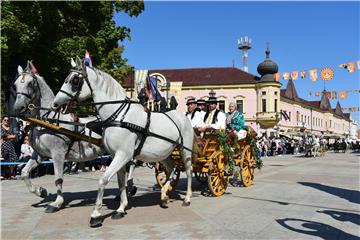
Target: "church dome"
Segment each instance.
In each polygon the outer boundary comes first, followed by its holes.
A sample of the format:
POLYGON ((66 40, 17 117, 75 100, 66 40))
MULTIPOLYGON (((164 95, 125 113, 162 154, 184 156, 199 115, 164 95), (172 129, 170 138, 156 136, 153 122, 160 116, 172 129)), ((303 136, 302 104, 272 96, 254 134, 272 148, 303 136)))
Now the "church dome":
POLYGON ((262 76, 269 74, 273 75, 274 74, 278 72, 278 65, 270 59, 269 54, 270 56, 270 51, 268 47, 265 53, 266 53, 266 58, 263 62, 259 64, 257 68, 257 72, 262 76))

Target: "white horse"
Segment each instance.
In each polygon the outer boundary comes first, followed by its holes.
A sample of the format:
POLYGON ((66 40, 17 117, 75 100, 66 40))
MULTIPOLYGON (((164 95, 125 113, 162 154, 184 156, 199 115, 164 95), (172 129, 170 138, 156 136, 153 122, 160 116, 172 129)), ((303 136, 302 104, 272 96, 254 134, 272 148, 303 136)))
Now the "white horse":
MULTIPOLYGON (((53 102, 53 108, 57 108, 67 102, 74 100, 82 101, 92 97, 95 103, 107 101, 109 104, 96 105, 99 115, 104 122, 103 139, 104 146, 113 157, 113 161, 100 179, 97 200, 93 211, 91 215, 90 226, 98 226, 102 221, 100 210, 102 206, 103 196, 105 187, 115 173, 124 168, 125 164, 130 161, 134 157, 145 162, 152 162, 161 161, 167 159, 176 146, 182 145, 181 150, 187 176, 187 190, 183 205, 189 205, 192 194, 191 185, 192 177, 191 152, 193 143, 194 135, 193 129, 191 123, 185 115, 176 111, 172 111, 165 113, 149 113, 145 111, 142 105, 132 102, 127 99, 125 91, 119 83, 108 74, 95 68, 88 67, 83 64, 81 60, 77 56, 76 64, 72 58, 71 62, 72 68, 69 74, 53 102), (135 151, 144 138, 145 140, 140 151, 135 151), (168 139, 168 141, 154 136, 148 133, 153 133, 168 139), (125 123, 133 124, 133 128, 127 128, 125 123), (121 101, 111 103, 111 101, 121 101)), ((127 204, 127 197, 123 186, 120 187, 121 195, 121 204, 112 218, 123 218, 127 204)), ((162 204, 167 204, 168 200, 168 188, 170 184, 168 180, 161 190, 161 196, 162 204)), ((173 167, 169 178, 172 178, 174 171, 173 167)))
POLYGON ((307 136, 306 134, 305 139, 305 156, 316 157, 316 156, 320 156, 320 142, 318 138, 311 136, 307 136))
MULTIPOLYGON (((62 192, 63 176, 63 169, 65 159, 76 162, 83 162, 94 159, 105 151, 101 148, 88 142, 82 141, 75 141, 64 135, 56 133, 48 129, 38 126, 32 126, 29 137, 30 144, 39 155, 38 159, 30 159, 22 170, 22 178, 25 182, 30 192, 44 198, 48 195, 45 188, 35 186, 30 182, 29 173, 42 162, 43 158, 52 158, 54 167, 55 179, 55 184, 57 188, 57 196, 56 200, 48 205, 45 211, 49 213, 59 210, 64 201, 62 192)), ((44 108, 50 108, 55 95, 41 76, 37 74, 31 67, 29 61, 25 70, 18 66, 18 76, 14 83, 16 94, 15 102, 10 112, 14 115, 23 115, 28 109, 29 104, 44 108)), ((30 114, 33 116, 42 116, 48 112, 47 110, 36 108, 30 114)), ((72 121, 69 114, 61 114, 59 120, 66 121, 72 121)), ((70 130, 74 130, 75 126, 64 124, 59 125, 70 130)), ((80 118, 80 123, 85 123, 95 119, 87 118, 80 118)), ((92 132, 92 136, 101 138, 100 136, 92 132)), ((49 117, 53 116, 56 112, 50 112, 49 117)), ((85 128, 85 134, 89 134, 89 130, 85 128)))

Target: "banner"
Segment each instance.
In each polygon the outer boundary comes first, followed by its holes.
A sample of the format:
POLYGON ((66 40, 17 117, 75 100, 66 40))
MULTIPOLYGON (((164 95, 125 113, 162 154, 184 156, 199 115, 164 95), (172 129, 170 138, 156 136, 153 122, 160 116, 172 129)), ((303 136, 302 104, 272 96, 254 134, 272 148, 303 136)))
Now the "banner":
POLYGON ((323 80, 327 81, 333 78, 334 74, 334 71, 330 68, 324 68, 323 70, 322 68, 320 75, 323 80))
POLYGON ((149 81, 150 89, 152 97, 152 99, 156 102, 161 100, 161 95, 158 89, 158 82, 156 77, 154 76, 149 76, 149 81))
POLYGON ((297 80, 298 78, 298 72, 297 71, 293 71, 292 73, 291 71, 291 79, 293 80, 297 80))
POLYGON ((301 71, 300 74, 302 79, 305 78, 306 78, 306 71, 301 71))
POLYGON ((331 99, 337 99, 337 92, 333 91, 331 94, 331 99))
POLYGON ((289 73, 288 72, 284 72, 283 75, 282 75, 284 80, 288 80, 289 78, 289 73))
POLYGON ((339 94, 339 99, 345 99, 347 96, 347 92, 345 91, 341 91, 339 94))
POLYGON ((315 82, 316 81, 318 76, 317 75, 317 70, 316 69, 313 69, 309 70, 309 77, 311 81, 315 82))
POLYGON ((347 68, 348 72, 352 73, 355 72, 355 63, 351 62, 347 64, 347 68))
POLYGON ((357 67, 359 71, 360 69, 360 61, 357 61, 357 67))
POLYGON ((320 92, 315 92, 315 96, 320 96, 320 92))
POLYGON ((280 81, 280 73, 276 73, 275 75, 274 73, 274 80, 276 81, 280 81))
POLYGON ((138 93, 139 93, 142 88, 146 87, 146 81, 148 74, 148 70, 135 70, 134 82, 135 96, 136 97, 138 93))

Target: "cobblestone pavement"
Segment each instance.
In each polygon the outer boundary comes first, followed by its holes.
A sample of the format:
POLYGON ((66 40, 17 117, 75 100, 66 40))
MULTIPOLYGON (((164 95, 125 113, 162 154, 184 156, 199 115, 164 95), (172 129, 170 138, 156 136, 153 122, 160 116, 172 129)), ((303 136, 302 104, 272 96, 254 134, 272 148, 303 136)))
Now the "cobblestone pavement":
POLYGON ((119 203, 113 200, 117 192, 116 176, 108 185, 104 195, 104 205, 101 212, 106 216, 101 227, 92 229, 88 226, 90 215, 94 205, 100 172, 86 172, 75 175, 65 175, 63 187, 65 202, 61 210, 52 214, 44 213, 47 204, 55 199, 54 175, 49 175, 33 179, 34 183, 46 188, 51 194, 44 200, 28 192, 23 182, 19 180, 1 181, 1 239, 287 239, 360 239, 360 211, 359 172, 360 154, 348 153, 327 153, 325 158, 306 158, 298 156, 283 156, 264 158, 264 168, 256 174, 254 185, 248 188, 229 186, 225 195, 217 198, 207 196, 203 186, 193 179, 193 196, 191 205, 187 207, 181 206, 186 190, 185 174, 183 173, 175 192, 171 194, 171 201, 167 210, 159 207, 160 193, 155 184, 154 171, 145 167, 136 169, 135 182, 139 192, 131 199, 127 214, 123 219, 111 220, 111 213, 117 209, 119 203))

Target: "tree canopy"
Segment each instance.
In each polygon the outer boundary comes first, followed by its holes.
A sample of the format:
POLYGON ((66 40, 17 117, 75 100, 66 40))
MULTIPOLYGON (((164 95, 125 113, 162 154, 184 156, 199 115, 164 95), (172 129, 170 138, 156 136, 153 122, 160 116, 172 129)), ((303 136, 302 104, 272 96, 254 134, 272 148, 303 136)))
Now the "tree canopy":
POLYGON ((68 73, 70 66, 70 58, 77 56, 83 57, 86 49, 90 52, 93 65, 107 72, 118 80, 131 71, 133 67, 126 64, 128 59, 121 57, 125 47, 118 43, 126 39, 131 39, 130 29, 124 26, 116 26, 113 16, 117 12, 124 12, 133 17, 138 16, 144 9, 144 1, 35 1, 24 2, 14 1, 3 1, 1 15, 1 72, 2 92, 7 89, 3 87, 9 85, 9 81, 13 81, 19 65, 25 66, 27 60, 32 60, 38 70, 53 90, 57 91, 68 73))

